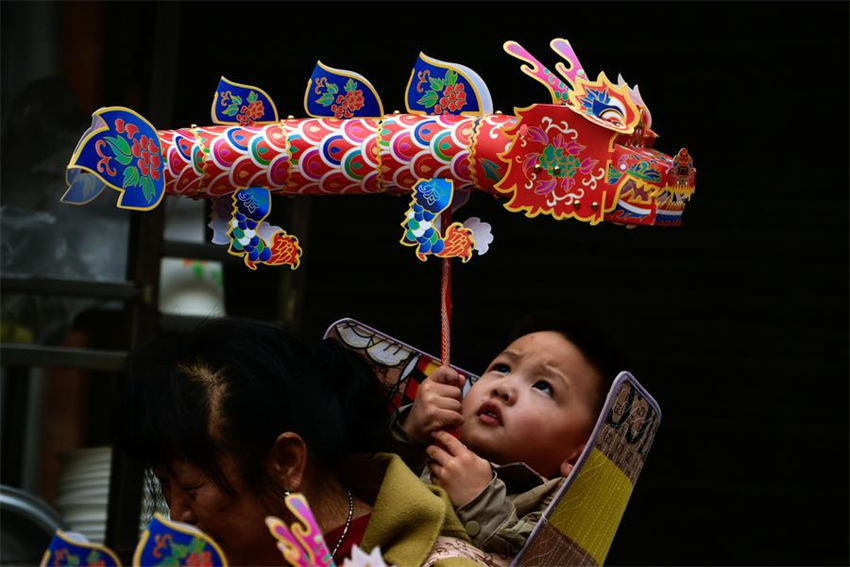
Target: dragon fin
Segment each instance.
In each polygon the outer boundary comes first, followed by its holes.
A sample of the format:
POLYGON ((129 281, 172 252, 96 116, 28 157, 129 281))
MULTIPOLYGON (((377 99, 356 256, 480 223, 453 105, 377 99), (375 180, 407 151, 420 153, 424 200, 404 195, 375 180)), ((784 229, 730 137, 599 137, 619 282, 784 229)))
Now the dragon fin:
POLYGON ((47 549, 44 553, 41 564, 42 566, 57 565, 66 565, 79 564, 81 559, 84 565, 101 565, 105 567, 121 567, 120 559, 113 550, 105 546, 90 542, 86 536, 79 532, 56 529, 47 549))
POLYGON ((84 205, 90 203, 102 193, 106 186, 97 176, 91 174, 85 170, 68 168, 66 172, 66 182, 68 186, 67 190, 60 200, 65 204, 78 205, 84 205))
POLYGON ((159 513, 155 513, 153 517, 145 529, 135 550, 132 561, 132 565, 154 565, 160 563, 165 563, 169 560, 178 565, 186 565, 190 563, 189 559, 176 560, 178 556, 174 551, 168 552, 177 548, 188 550, 202 558, 205 564, 213 566, 227 566, 228 562, 224 552, 216 541, 208 534, 190 524, 166 518, 159 513))
POLYGON ((493 104, 489 90, 479 75, 467 67, 456 63, 450 63, 434 59, 420 53, 411 75, 406 91, 405 99, 407 111, 412 114, 429 115, 447 114, 452 115, 477 115, 493 113, 493 104))
POLYGON ((413 199, 401 225, 405 229, 400 244, 416 248, 416 256, 424 262, 429 254, 443 258, 461 257, 466 263, 471 257, 475 243, 470 229, 457 222, 451 224, 441 233, 440 215, 451 206, 454 190, 452 181, 446 178, 419 179, 413 188, 413 199))
POLYGON ((384 114, 381 100, 376 90, 366 78, 356 72, 331 68, 318 61, 308 82, 304 99, 305 112, 310 116, 316 118, 381 118, 384 114))
POLYGON ((477 217, 470 217, 463 223, 463 227, 471 231, 474 245, 474 249, 479 255, 483 255, 489 250, 489 246, 492 242, 494 238, 492 234, 492 226, 488 223, 482 221, 477 217))
POLYGON ((162 144, 154 127, 138 113, 124 107, 107 107, 97 110, 93 115, 93 123, 78 143, 66 170, 66 181, 69 187, 61 199, 65 203, 79 205, 86 204, 95 198, 108 186, 121 193, 117 204, 119 208, 135 210, 151 210, 159 204, 165 192, 164 161, 162 154, 162 144))
MULTIPOLYGON (((256 264, 279 265, 289 265, 294 271, 299 265, 302 251, 297 238, 279 227, 268 224, 264 220, 271 212, 270 193, 268 189, 261 187, 251 187, 234 192, 231 202, 230 216, 226 236, 229 244, 228 253, 243 258, 246 266, 255 271, 256 264)), ((213 241, 219 244, 220 238, 222 206, 214 208, 212 225, 216 233, 213 241)))
POLYGON ((279 121, 277 109, 271 99, 265 91, 256 87, 233 82, 222 76, 214 96, 211 111, 211 118, 214 123, 223 125, 236 124, 247 126, 257 123, 270 123, 279 121))
POLYGON ((231 223, 233 207, 232 200, 229 196, 215 198, 211 200, 211 204, 210 221, 207 226, 213 230, 213 236, 211 242, 217 245, 229 245, 232 239, 228 235, 231 229, 231 223))

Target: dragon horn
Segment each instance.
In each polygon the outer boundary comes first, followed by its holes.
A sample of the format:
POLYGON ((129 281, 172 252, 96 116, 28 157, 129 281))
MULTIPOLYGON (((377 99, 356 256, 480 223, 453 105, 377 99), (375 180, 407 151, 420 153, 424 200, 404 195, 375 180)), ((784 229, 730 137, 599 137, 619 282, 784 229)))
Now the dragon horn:
POLYGON ((578 78, 586 79, 586 74, 571 45, 567 40, 561 38, 557 38, 550 41, 550 46, 553 50, 567 61, 570 67, 567 67, 561 62, 556 63, 556 69, 568 82, 574 90, 578 78))
POLYGON ((518 43, 514 41, 508 41, 503 44, 504 50, 510 55, 531 65, 521 65, 521 71, 541 83, 550 91, 553 104, 564 104, 567 100, 568 94, 570 90, 569 86, 562 81, 518 43))

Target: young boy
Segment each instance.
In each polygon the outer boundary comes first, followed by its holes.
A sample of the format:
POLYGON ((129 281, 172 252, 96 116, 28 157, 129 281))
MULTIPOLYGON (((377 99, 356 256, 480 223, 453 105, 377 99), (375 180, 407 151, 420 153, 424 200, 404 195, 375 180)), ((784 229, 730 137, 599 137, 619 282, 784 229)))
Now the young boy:
POLYGON ((623 369, 608 341, 585 326, 574 326, 550 316, 538 316, 527 319, 513 335, 519 337, 495 358, 463 398, 461 394, 465 379, 449 367, 439 367, 421 384, 415 403, 400 410, 392 426, 393 437, 403 448, 398 451, 413 470, 422 470, 424 455, 429 459, 422 478, 445 489, 474 544, 486 551, 512 556, 522 548, 533 528, 582 453, 616 373, 623 369), (445 430, 459 427, 458 439, 445 430))

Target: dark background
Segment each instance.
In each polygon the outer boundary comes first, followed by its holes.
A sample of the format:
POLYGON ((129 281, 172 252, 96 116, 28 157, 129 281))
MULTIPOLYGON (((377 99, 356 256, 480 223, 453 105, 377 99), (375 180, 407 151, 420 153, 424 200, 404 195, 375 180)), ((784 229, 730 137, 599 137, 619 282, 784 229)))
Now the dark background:
MULTIPOLYGON (((83 115, 107 105, 127 105, 145 114, 163 62, 154 61, 157 25, 177 32, 170 118, 154 124, 161 129, 208 123, 210 102, 220 76, 265 89, 283 115, 303 116, 303 89, 316 61, 365 75, 382 95, 385 111, 404 110, 403 94, 417 53, 464 64, 480 74, 502 112, 548 100, 547 90, 518 71, 520 63, 502 51, 503 41, 516 40, 552 69, 558 58, 547 45, 555 36, 569 39, 591 78, 601 71, 639 85, 660 137, 656 147, 670 155, 687 146, 698 170, 696 190, 680 228, 625 228, 511 214, 492 196, 476 195, 455 217, 479 216, 493 226, 495 240, 486 256, 453 267, 453 363, 478 373, 503 344, 511 323, 530 310, 549 309, 591 317, 617 337, 634 360, 633 373, 660 403, 664 420, 607 560, 610 565, 847 565, 848 555, 848 38, 848 3, 461 3, 77 3, 52 4, 65 81, 77 92, 83 115)), ((310 199, 300 278, 305 288, 299 305, 301 334, 314 340, 336 319, 350 316, 432 353, 439 353, 439 262, 421 263, 398 242, 405 198, 354 196, 310 199)), ((226 270, 228 314, 268 318, 281 311, 281 276, 274 268, 226 270)), ((7 32, 32 16, 18 3, 3 2, 3 77, 15 63, 7 32)))

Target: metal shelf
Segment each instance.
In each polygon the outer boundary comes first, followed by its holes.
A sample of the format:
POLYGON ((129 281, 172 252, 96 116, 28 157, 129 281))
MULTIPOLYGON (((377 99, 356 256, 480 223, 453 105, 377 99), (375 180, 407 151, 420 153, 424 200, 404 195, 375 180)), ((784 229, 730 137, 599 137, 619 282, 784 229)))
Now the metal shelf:
POLYGON ((175 241, 165 241, 163 245, 163 256, 174 258, 185 258, 203 260, 213 260, 228 263, 239 264, 243 263, 243 258, 226 254, 227 247, 208 244, 202 244, 189 242, 175 241))
POLYGON ((8 343, 0 343, 0 361, 3 365, 12 366, 45 367, 57 367, 117 371, 124 371, 129 353, 125 351, 101 350, 8 343))
POLYGON ((126 281, 108 282, 84 280, 53 278, 3 277, 0 281, 0 292, 13 294, 17 293, 22 294, 55 295, 61 296, 124 301, 136 298, 139 292, 136 286, 131 282, 126 281))

